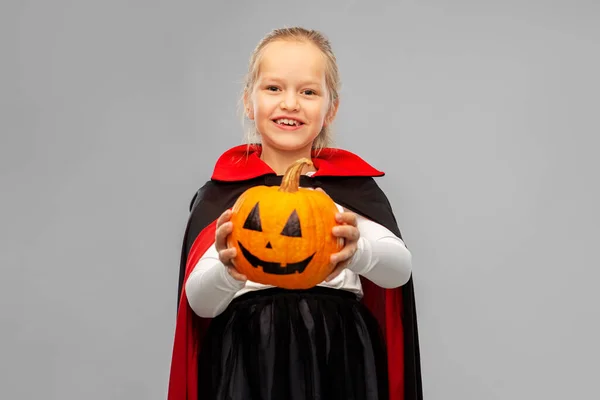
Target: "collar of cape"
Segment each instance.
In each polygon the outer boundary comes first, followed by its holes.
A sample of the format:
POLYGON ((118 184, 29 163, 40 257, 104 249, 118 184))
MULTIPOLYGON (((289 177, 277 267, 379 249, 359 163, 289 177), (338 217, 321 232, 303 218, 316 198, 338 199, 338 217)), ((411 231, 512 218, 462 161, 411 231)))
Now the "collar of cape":
MULTIPOLYGON (((248 180, 266 175, 277 175, 260 157, 262 147, 256 143, 250 145, 239 145, 228 150, 219 157, 214 168, 211 179, 217 181, 231 182, 248 180)), ((316 171, 311 177, 335 176, 340 177, 379 177, 384 176, 384 172, 376 169, 357 155, 349 151, 335 148, 325 148, 317 152, 313 151, 312 160, 316 171)))

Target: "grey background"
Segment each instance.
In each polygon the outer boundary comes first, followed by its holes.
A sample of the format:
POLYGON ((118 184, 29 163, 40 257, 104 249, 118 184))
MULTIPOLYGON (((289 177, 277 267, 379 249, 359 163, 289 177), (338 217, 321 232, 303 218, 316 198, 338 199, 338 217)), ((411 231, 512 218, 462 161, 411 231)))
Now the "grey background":
POLYGON ((298 24, 323 30, 333 42, 343 78, 342 102, 336 128, 338 146, 354 151, 389 174, 379 181, 392 202, 406 240, 412 251, 419 317, 425 399, 598 399, 599 324, 598 320, 599 138, 600 4, 596 1, 328 1, 91 1, 3 1, 0 10, 0 180, 1 339, 0 344, 0 399, 165 399, 173 336, 179 251, 190 197, 209 176, 216 157, 243 137, 236 106, 248 58, 259 39, 272 28, 298 24))

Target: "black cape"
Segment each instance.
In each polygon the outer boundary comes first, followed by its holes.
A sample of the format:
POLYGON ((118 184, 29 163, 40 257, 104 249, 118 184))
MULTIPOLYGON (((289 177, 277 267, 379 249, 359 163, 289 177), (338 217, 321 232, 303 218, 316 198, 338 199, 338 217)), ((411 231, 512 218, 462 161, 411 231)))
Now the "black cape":
MULTIPOLYGON (((216 220, 226 209, 231 208, 239 196, 248 189, 256 185, 277 186, 281 184, 281 176, 277 176, 259 159, 260 147, 238 146, 223 154, 217 163, 212 178, 197 191, 190 205, 190 215, 183 239, 178 288, 178 315, 173 352, 168 400, 196 400, 202 391, 197 385, 197 354, 210 319, 198 317, 190 308, 185 297, 184 285, 188 275, 204 252, 213 244, 216 220)), ((419 345, 414 291, 412 277, 401 288, 383 289, 361 276, 364 295, 362 300, 375 316, 379 322, 385 337, 388 351, 388 369, 390 392, 390 400, 422 400, 422 390, 419 345)), ((302 176, 299 184, 304 187, 322 188, 336 203, 382 225, 401 238, 401 234, 389 201, 372 177, 384 175, 352 153, 337 149, 326 149, 312 159, 318 171, 312 177, 302 176)))

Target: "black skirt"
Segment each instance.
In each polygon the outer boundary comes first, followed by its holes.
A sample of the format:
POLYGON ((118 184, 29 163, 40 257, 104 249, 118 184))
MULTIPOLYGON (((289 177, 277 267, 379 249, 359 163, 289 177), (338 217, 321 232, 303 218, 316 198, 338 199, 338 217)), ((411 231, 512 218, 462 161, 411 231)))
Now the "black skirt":
POLYGON ((236 298, 223 313, 212 320, 199 355, 199 399, 206 400, 388 400, 387 362, 383 337, 376 320, 366 307, 357 300, 355 295, 347 291, 317 287, 309 290, 293 291, 276 288, 254 291, 236 298))

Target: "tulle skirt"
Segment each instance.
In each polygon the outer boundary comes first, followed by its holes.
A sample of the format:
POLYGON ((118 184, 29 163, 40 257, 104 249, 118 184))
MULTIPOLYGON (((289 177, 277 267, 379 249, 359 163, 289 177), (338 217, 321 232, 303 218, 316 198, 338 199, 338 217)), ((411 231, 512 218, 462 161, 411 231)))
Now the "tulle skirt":
POLYGON ((276 288, 255 291, 236 298, 224 312, 212 320, 199 355, 199 399, 226 400, 388 400, 387 364, 384 341, 378 323, 369 311, 348 291, 317 287, 309 290, 293 291, 276 288))

